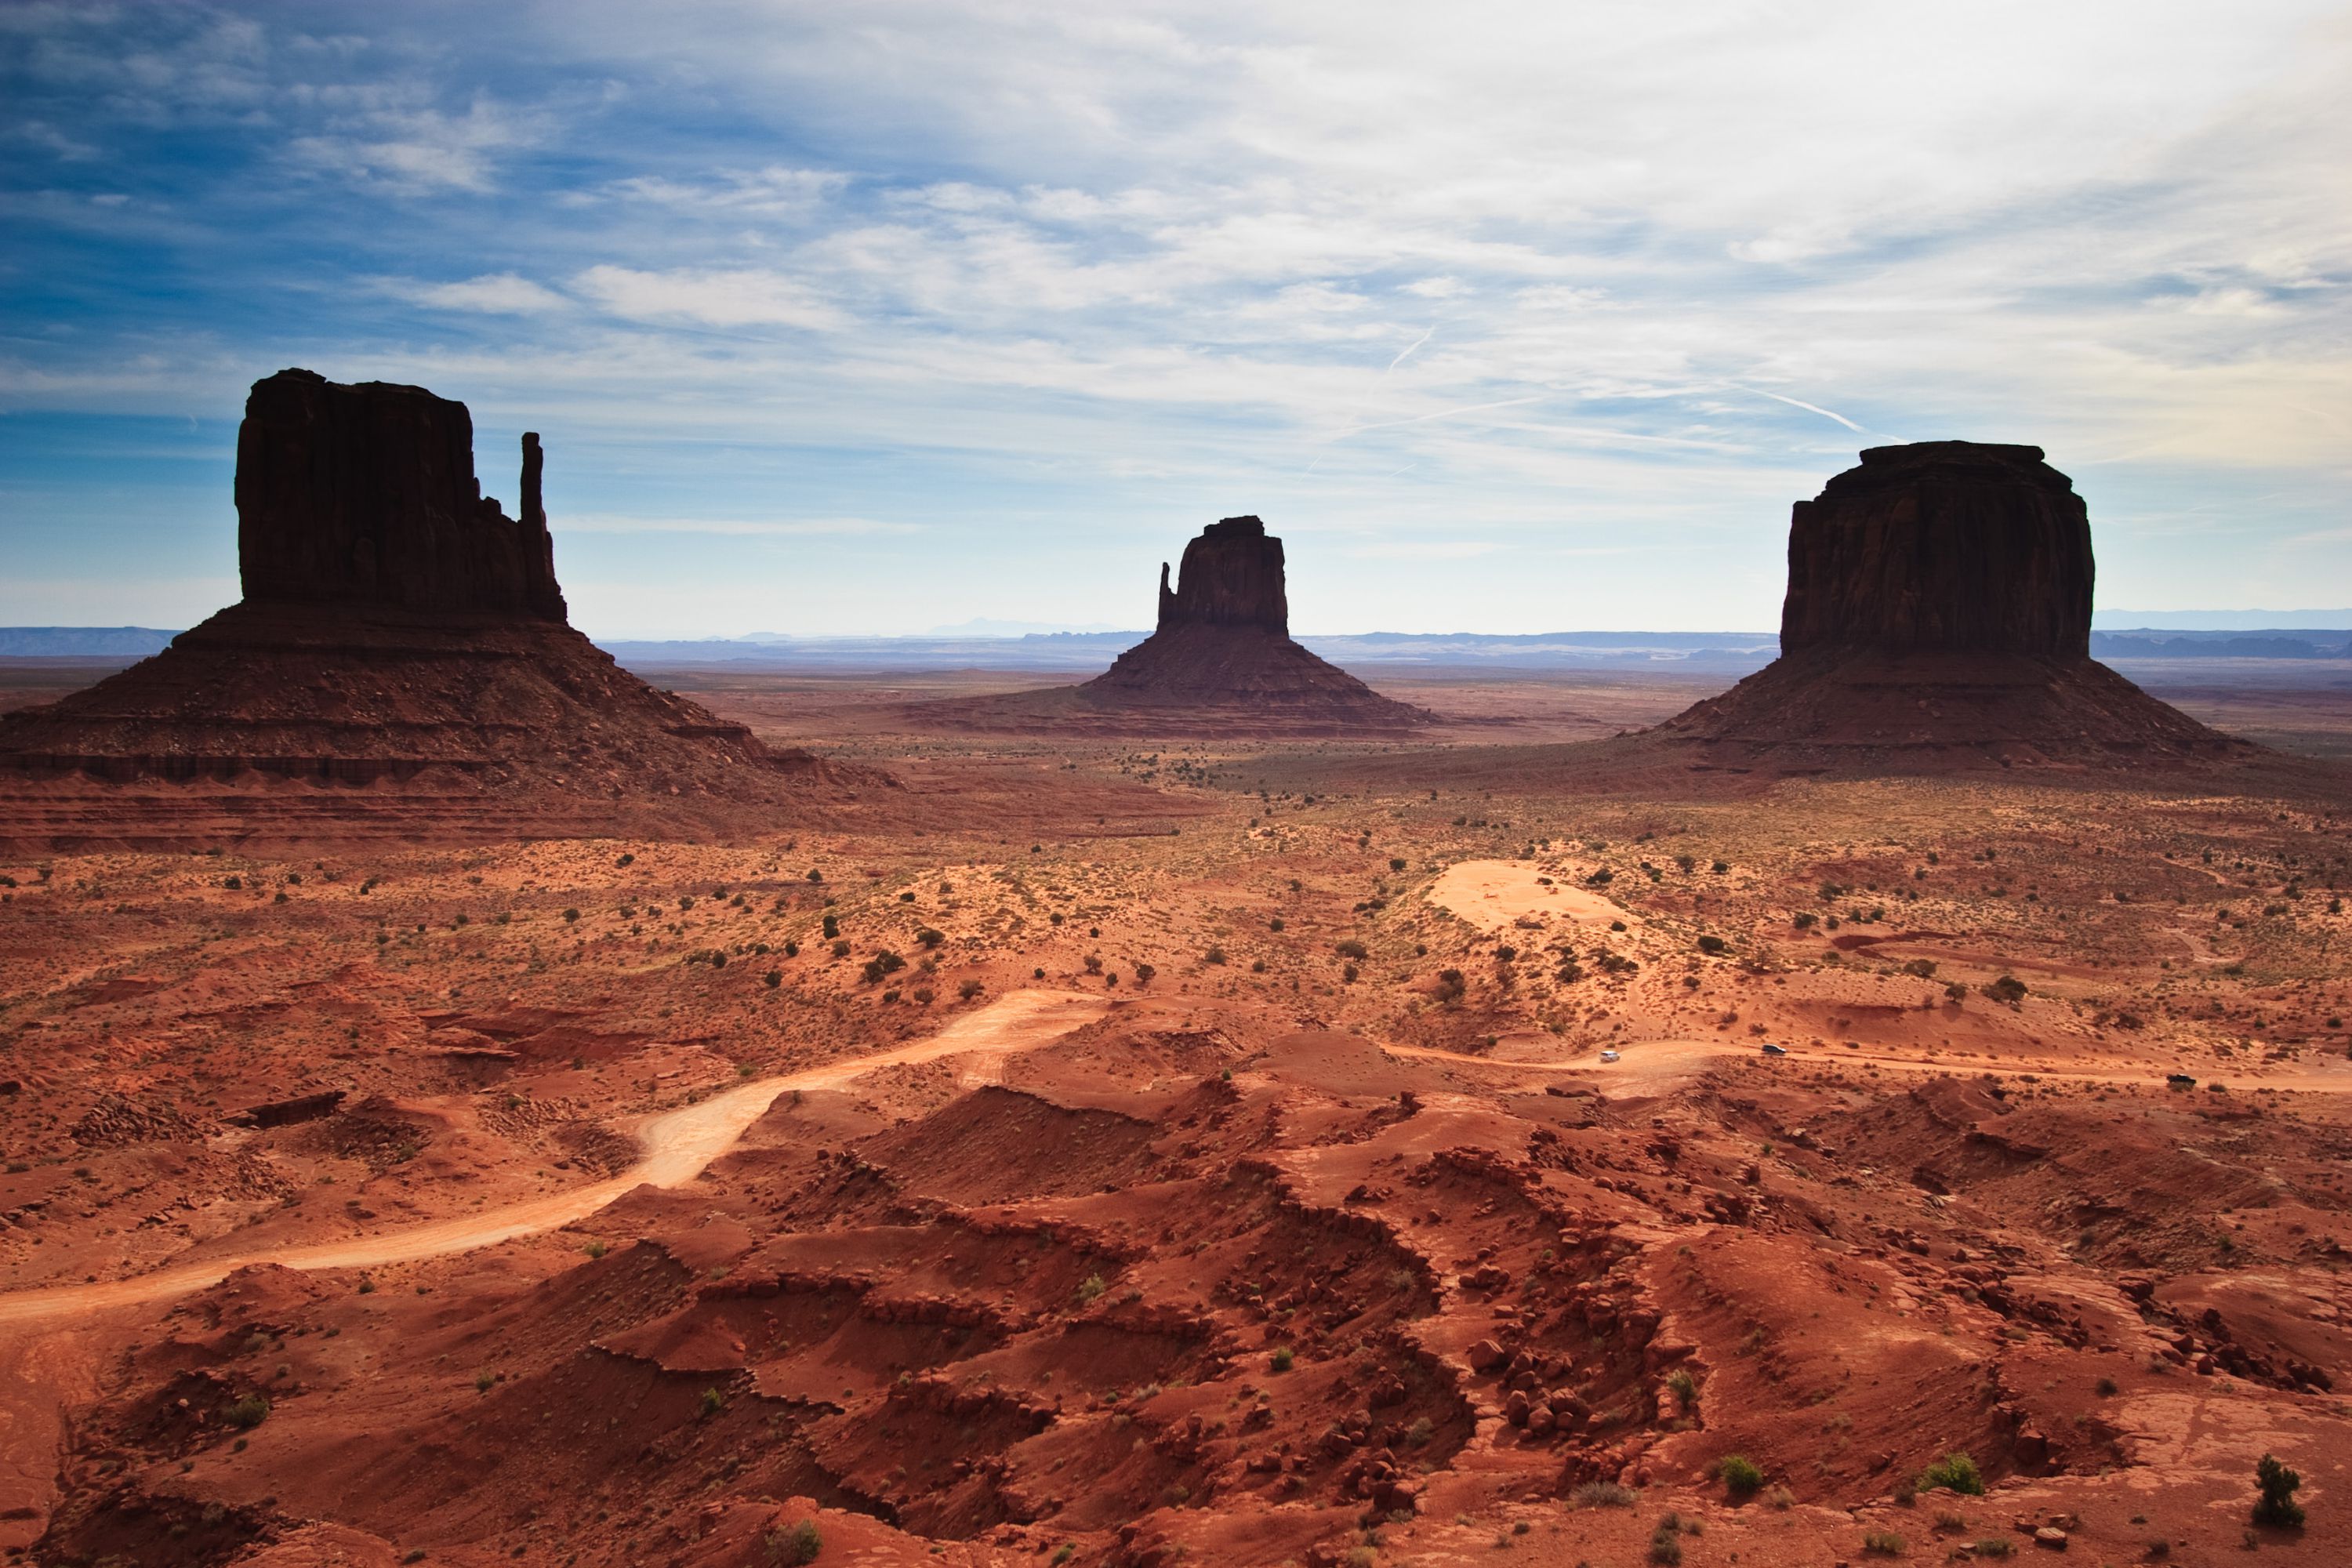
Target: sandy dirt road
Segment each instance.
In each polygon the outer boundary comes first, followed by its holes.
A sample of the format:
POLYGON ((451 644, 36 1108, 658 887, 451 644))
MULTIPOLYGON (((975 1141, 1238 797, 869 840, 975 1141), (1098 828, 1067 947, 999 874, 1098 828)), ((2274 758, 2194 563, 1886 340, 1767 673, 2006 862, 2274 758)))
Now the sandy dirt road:
MULTIPOLYGON (((1717 1062, 1738 1059, 1781 1067, 1869 1068, 1925 1076, 2027 1076, 2055 1080, 2162 1088, 2168 1069, 2160 1065, 2113 1062, 2054 1068, 2045 1060, 1948 1057, 1934 1059, 1872 1052, 1790 1047, 1784 1058, 1767 1058, 1754 1046, 1698 1038, 1659 1038, 1627 1042, 1617 1047, 1621 1060, 1603 1063, 1597 1051, 1561 1060, 1539 1060, 1489 1057, 1391 1044, 1380 1047, 1391 1057, 1480 1068, 1492 1074, 1519 1074, 1531 1081, 1566 1072, 1590 1074, 1597 1086, 1616 1084, 1644 1092, 1663 1092, 1679 1085, 1717 1062)), ((2328 1094, 2352 1094, 2352 1062, 2281 1068, 2251 1068, 2221 1074, 2220 1079, 2238 1089, 2328 1094)))
POLYGON ((1103 997, 1043 991, 1019 991, 958 1018, 937 1035, 891 1049, 793 1074, 756 1080, 646 1120, 635 1131, 646 1157, 628 1170, 606 1181, 490 1211, 330 1242, 215 1256, 124 1279, 0 1293, 0 1327, 174 1297, 208 1287, 241 1267, 265 1262, 304 1270, 366 1268, 448 1255, 560 1227, 590 1215, 638 1185, 676 1186, 690 1180, 734 1144, 781 1093, 838 1089, 869 1071, 972 1052, 999 1063, 1005 1056, 1045 1045, 1105 1014, 1112 1004, 1103 997))

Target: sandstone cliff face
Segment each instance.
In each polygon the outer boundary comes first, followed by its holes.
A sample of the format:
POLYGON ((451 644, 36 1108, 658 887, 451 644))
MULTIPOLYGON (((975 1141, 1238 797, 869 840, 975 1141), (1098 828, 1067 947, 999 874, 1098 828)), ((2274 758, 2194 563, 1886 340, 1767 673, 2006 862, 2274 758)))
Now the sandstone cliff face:
POLYGON ((1192 625, 1255 627, 1277 637, 1287 637, 1286 571, 1282 542, 1266 534, 1264 522, 1254 515, 1221 520, 1188 543, 1182 556, 1175 591, 1170 591, 1168 565, 1162 564, 1157 629, 1163 633, 1192 625))
POLYGON ((467 409, 414 386, 334 384, 307 371, 286 371, 255 384, 240 436, 236 485, 245 598, 177 637, 165 651, 58 702, 0 715, 0 846, 169 847, 276 834, 290 839, 480 837, 615 832, 730 832, 895 783, 885 774, 766 748, 746 728, 637 679, 566 624, 541 493, 543 454, 537 435, 525 435, 519 521, 478 494, 467 409))
POLYGON ((1822 647, 2025 654, 2079 658, 2087 656, 2095 569, 2086 510, 2066 477, 2044 462, 2039 447, 1946 441, 1866 449, 1859 466, 1832 478, 1817 499, 1793 507, 1781 639, 1784 655, 1822 647))
POLYGON ((538 495, 541 456, 536 436, 526 437, 521 520, 507 518, 496 500, 484 498, 475 474, 471 420, 466 405, 415 387, 380 383, 345 385, 297 368, 264 379, 253 386, 239 437, 236 488, 242 581, 248 602, 362 605, 404 610, 565 620, 566 608, 553 573, 551 543, 538 495))
POLYGON ((1946 441, 1873 449, 1792 512, 1780 657, 1769 667, 1632 741, 1631 749, 1679 748, 1685 767, 1740 772, 1941 773, 1985 767, 2126 765, 2247 757, 2256 749, 2203 727, 2086 657, 2095 567, 2085 505, 2038 447, 1946 441))

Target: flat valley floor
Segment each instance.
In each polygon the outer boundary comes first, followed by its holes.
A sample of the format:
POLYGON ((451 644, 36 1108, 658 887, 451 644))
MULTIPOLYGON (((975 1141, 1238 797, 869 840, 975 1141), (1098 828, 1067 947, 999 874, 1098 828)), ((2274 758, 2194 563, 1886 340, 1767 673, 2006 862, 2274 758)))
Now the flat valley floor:
MULTIPOLYGON (((805 676, 642 671, 776 741, 892 770, 907 787, 824 826, 782 820, 742 842, 557 841, 60 855, 0 864, 0 1545, 38 1563, 659 1564, 879 1563, 1818 1565, 2056 1556, 2087 1564, 2352 1562, 2352 786, 2293 795, 2021 773, 1612 797, 1528 764, 1526 748, 1639 729, 1720 681, 1447 671, 1372 684, 1447 721, 1408 742, 971 737, 911 727, 909 705, 1054 683, 1013 675, 805 676), (2262 1456, 2299 1471, 2302 1527, 2252 1522, 2262 1456)), ((2338 669, 2251 682, 2129 670, 2200 720, 2338 764, 2352 752, 2352 685, 2338 669)), ((10 667, 0 702, 38 700, 88 672, 10 667)))

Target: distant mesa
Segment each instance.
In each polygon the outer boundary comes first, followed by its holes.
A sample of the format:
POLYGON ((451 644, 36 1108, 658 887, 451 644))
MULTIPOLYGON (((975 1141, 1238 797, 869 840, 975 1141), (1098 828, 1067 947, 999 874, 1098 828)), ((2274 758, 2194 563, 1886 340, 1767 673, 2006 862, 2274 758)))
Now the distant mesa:
POLYGON ((885 777, 767 749, 746 729, 633 678, 568 624, 541 492, 544 454, 537 434, 523 436, 519 518, 480 493, 467 407, 413 385, 335 384, 306 370, 287 370, 254 384, 239 435, 236 487, 243 599, 175 638, 166 650, 63 700, 0 716, 0 840, 58 848, 232 842, 261 836, 433 837, 712 829, 885 777))
POLYGON ((1113 732, 1210 723, 1225 734, 1326 736, 1407 731, 1435 721, 1427 711, 1381 695, 1289 637, 1284 546, 1255 515, 1214 522, 1187 544, 1171 588, 1168 563, 1161 564, 1157 626, 1151 637, 1121 653, 1106 673, 1078 686, 965 702, 923 704, 912 711, 916 718, 985 729, 1078 728, 1113 732))
POLYGON ((1928 769, 2177 760, 2252 754, 2258 749, 2202 726, 2088 657, 2095 566, 2087 510, 2069 481, 2033 447, 1939 441, 1873 448, 1792 512, 1780 658, 1720 696, 1699 703, 1640 738, 1696 748, 1699 766, 1785 772, 1928 769))

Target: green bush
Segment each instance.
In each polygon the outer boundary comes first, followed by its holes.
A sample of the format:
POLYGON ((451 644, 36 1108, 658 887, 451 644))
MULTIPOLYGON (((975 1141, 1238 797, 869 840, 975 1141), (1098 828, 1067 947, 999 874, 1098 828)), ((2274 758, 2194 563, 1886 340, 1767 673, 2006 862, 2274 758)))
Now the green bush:
POLYGON ((1862 1550, 1867 1554, 1894 1557, 1905 1554, 1906 1544, 1904 1538, 1895 1532, 1880 1531, 1868 1532, 1864 1537, 1862 1550))
POLYGON ((262 1394, 257 1392, 246 1394, 226 1406, 223 1413, 225 1418, 237 1427, 249 1429, 261 1424, 271 1412, 271 1402, 262 1394))
POLYGON ((1286 1373, 1292 1369, 1295 1360, 1294 1352, 1290 1347, 1285 1346, 1275 1349, 1270 1359, 1271 1369, 1276 1373, 1286 1373))
POLYGON ((1745 1456, 1735 1454, 1725 1457, 1718 1465, 1718 1474, 1729 1492, 1736 1497, 1748 1497, 1760 1489, 1766 1478, 1762 1468, 1745 1456))
POLYGON ((1580 1484, 1570 1495, 1570 1500, 1580 1507, 1630 1507, 1636 1500, 1636 1493, 1631 1489, 1614 1482, 1596 1480, 1580 1484))
POLYGON ((1918 1490, 1947 1489, 1955 1493, 1974 1496, 1983 1496, 1985 1487, 1977 1467, 1971 1457, 1964 1453, 1952 1453, 1933 1463, 1921 1472, 1917 1481, 1918 1490))
POLYGON ((819 1530, 814 1519, 803 1519, 789 1528, 782 1528, 770 1531, 765 1540, 765 1551, 768 1562, 773 1564, 805 1564, 816 1562, 821 1554, 823 1543, 819 1530))

